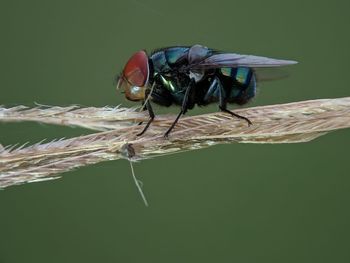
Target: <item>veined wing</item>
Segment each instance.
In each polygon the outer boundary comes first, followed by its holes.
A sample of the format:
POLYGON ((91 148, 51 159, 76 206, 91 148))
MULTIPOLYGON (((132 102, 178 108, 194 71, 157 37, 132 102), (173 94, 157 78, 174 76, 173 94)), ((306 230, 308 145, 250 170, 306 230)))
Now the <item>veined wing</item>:
POLYGON ((189 69, 209 69, 227 67, 242 67, 259 68, 278 67, 290 65, 297 64, 298 62, 291 60, 287 60, 275 59, 266 57, 250 55, 244 55, 232 53, 222 53, 218 54, 215 54, 195 63, 189 65, 189 69))

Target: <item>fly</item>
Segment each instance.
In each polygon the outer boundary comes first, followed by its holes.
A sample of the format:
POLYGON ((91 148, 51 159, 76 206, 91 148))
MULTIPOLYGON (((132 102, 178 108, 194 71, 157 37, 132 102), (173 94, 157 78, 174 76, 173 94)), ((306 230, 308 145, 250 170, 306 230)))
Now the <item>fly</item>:
POLYGON ((129 59, 117 81, 117 88, 123 88, 127 99, 133 101, 141 101, 144 109, 148 110, 150 118, 139 136, 145 133, 154 119, 155 115, 150 102, 163 106, 178 105, 181 109, 173 123, 163 136, 167 137, 175 126, 181 116, 196 105, 203 106, 217 102, 220 110, 245 121, 250 125, 250 120, 227 109, 227 104, 231 103, 241 105, 248 103, 256 94, 257 78, 256 70, 260 68, 272 68, 296 64, 296 61, 276 59, 251 55, 244 55, 233 53, 227 53, 208 48, 201 45, 169 47, 156 50, 149 55, 143 50, 137 52, 129 59))

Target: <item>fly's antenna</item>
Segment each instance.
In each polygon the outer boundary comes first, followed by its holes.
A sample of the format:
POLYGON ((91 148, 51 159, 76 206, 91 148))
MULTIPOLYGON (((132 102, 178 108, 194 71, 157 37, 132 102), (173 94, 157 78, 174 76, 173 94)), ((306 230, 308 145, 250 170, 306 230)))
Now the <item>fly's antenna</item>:
POLYGON ((146 198, 143 192, 142 187, 142 182, 141 182, 137 179, 134 171, 132 159, 131 158, 135 156, 135 151, 131 144, 127 143, 125 146, 126 154, 128 158, 128 160, 130 164, 131 171, 133 179, 138 190, 144 203, 146 207, 148 207, 148 203, 146 198))
POLYGON ((117 75, 119 76, 116 76, 114 82, 117 90, 119 90, 122 80, 123 82, 123 77, 121 75, 117 75))

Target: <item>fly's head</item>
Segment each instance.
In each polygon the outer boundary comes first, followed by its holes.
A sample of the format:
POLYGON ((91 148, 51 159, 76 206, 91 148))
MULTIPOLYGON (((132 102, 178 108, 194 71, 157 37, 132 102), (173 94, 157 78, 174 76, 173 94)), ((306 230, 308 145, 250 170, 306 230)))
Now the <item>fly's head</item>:
POLYGON ((132 55, 126 64, 122 72, 117 81, 117 89, 123 89, 127 99, 133 101, 140 101, 145 99, 145 91, 148 84, 150 71, 149 68, 149 63, 147 54, 145 51, 141 50, 132 55))

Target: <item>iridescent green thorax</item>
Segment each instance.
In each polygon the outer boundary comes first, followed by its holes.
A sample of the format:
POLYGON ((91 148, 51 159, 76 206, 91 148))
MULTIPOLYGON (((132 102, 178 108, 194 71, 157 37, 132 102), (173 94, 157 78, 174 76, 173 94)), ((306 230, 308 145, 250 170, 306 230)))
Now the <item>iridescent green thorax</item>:
POLYGON ((177 64, 186 59, 188 52, 189 48, 185 47, 173 47, 175 48, 170 48, 164 51, 164 53, 168 63, 171 65, 177 64))
POLYGON ((164 76, 160 75, 160 79, 164 87, 170 91, 171 92, 176 92, 176 88, 171 80, 166 79, 164 76))
POLYGON ((152 61, 155 73, 162 73, 170 71, 174 68, 174 66, 181 64, 179 63, 183 63, 185 64, 187 59, 189 48, 187 47, 176 47, 172 48, 169 48, 164 50, 160 50, 153 53, 150 57, 152 61))
POLYGON ((188 87, 188 83, 184 82, 181 82, 180 79, 170 75, 169 76, 161 74, 158 74, 155 78, 157 79, 157 83, 162 86, 163 92, 167 92, 172 99, 175 104, 181 105, 183 100, 186 89, 188 87))

